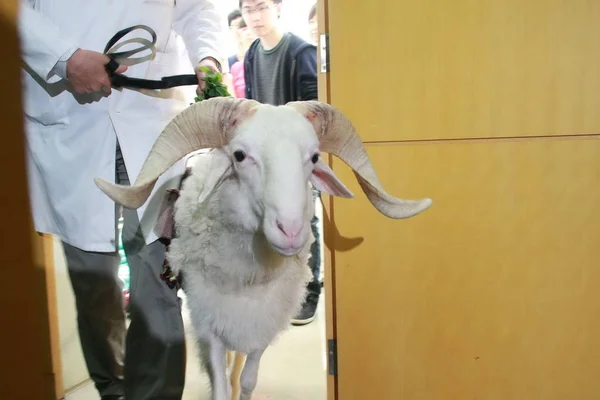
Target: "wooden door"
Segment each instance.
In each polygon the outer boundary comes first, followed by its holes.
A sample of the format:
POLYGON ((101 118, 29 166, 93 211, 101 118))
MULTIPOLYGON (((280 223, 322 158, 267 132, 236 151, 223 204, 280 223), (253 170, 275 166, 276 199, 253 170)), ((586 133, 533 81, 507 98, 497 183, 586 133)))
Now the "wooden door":
POLYGON ((328 335, 337 339, 337 378, 330 378, 330 391, 340 400, 469 400, 549 400, 600 399, 600 96, 600 2, 546 0, 485 2, 464 0, 440 1, 327 0, 321 2, 323 30, 329 33, 329 73, 321 76, 321 98, 342 110, 354 122, 385 188, 392 194, 404 198, 432 197, 433 207, 410 220, 390 220, 379 214, 367 201, 347 166, 337 159, 331 160, 334 171, 357 195, 357 199, 325 199, 333 222, 325 227, 330 247, 330 290, 333 294, 328 335))

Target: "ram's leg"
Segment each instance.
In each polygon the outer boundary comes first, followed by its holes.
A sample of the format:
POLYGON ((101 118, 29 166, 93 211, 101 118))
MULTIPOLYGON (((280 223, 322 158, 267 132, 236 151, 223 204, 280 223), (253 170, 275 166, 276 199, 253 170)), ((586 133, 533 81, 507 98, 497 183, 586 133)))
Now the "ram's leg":
POLYGON ((229 369, 233 360, 233 351, 227 351, 226 354, 226 368, 229 369))
POLYGON ((255 351, 247 355, 246 361, 241 377, 240 381, 241 387, 241 393, 240 400, 250 400, 253 392, 256 386, 260 361, 265 349, 259 351, 255 351))
POLYGON ((232 393, 231 400, 238 400, 241 395, 241 388, 240 384, 241 378, 241 374, 244 367, 245 358, 244 354, 239 352, 235 352, 235 357, 233 361, 233 365, 231 371, 230 380, 232 389, 232 393))
POLYGON ((199 341, 202 363, 209 376, 212 391, 211 400, 230 400, 231 394, 226 372, 226 352, 223 343, 217 338, 213 336, 209 338, 203 338, 199 341))

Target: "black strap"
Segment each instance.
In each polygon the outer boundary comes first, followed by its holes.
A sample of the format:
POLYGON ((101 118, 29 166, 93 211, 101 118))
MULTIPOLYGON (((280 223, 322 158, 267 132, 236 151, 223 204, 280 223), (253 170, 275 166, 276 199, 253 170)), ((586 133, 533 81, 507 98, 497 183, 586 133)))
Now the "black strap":
POLYGON ((117 32, 108 42, 105 47, 104 52, 111 60, 105 66, 113 87, 118 88, 124 87, 156 90, 188 85, 198 85, 198 78, 196 74, 177 75, 164 77, 160 80, 153 80, 128 77, 122 74, 115 72, 119 66, 118 60, 131 58, 135 54, 148 50, 152 50, 157 40, 157 35, 150 27, 143 25, 136 25, 117 32), (120 52, 110 51, 122 37, 137 29, 142 29, 149 33, 152 37, 152 41, 130 50, 120 52))

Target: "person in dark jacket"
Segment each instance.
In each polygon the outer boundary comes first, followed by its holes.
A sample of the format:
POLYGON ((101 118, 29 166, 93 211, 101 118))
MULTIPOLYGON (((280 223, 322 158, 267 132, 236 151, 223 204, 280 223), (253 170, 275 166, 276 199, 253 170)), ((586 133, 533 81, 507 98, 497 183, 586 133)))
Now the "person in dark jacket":
POLYGON ((281 0, 240 0, 242 15, 247 25, 259 37, 249 48, 246 55, 244 64, 246 81, 246 98, 254 99, 260 102, 275 105, 281 105, 290 101, 307 100, 317 100, 318 96, 317 83, 317 47, 291 33, 283 31, 278 24, 278 19, 280 12, 281 0))
MULTIPOLYGON (((244 59, 245 97, 267 104, 276 105, 283 105, 291 101, 318 100, 317 75, 317 48, 294 34, 282 30, 278 22, 281 11, 281 0, 240 0, 239 4, 242 15, 247 25, 257 37, 248 50, 244 59)), ((314 277, 307 287, 307 297, 301 311, 292 322, 295 325, 304 325, 314 320, 321 291, 321 285, 319 279, 321 262, 320 257, 320 239, 318 227, 319 218, 315 216, 311 222, 313 234, 316 239, 311 248, 310 266, 314 277)), ((321 195, 313 188, 313 198, 315 202, 321 195)))

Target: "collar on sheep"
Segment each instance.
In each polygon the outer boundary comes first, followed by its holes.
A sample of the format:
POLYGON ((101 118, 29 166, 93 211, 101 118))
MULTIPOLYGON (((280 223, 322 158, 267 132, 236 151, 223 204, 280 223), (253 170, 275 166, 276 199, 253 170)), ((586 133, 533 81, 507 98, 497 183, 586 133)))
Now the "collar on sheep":
MULTIPOLYGON (((166 246, 166 253, 169 254, 171 240, 176 236, 174 213, 174 205, 180 194, 179 190, 175 189, 170 189, 163 208, 159 216, 156 227, 160 239, 166 246)), ((163 270, 159 277, 172 289, 174 288, 181 289, 182 282, 182 278, 181 274, 177 275, 173 273, 168 261, 168 257, 165 257, 163 264, 163 270)), ((191 168, 187 167, 183 175, 179 187, 181 188, 185 180, 191 173, 191 168)))
MULTIPOLYGON (((157 225, 160 240, 166 245, 166 253, 165 258, 163 261, 163 270, 159 277, 172 289, 175 288, 181 288, 182 280, 181 275, 175 275, 170 267, 167 254, 169 253, 171 240, 175 236, 174 209, 174 205, 179 196, 179 190, 174 190, 170 190, 166 200, 165 206, 159 218, 157 225)), ((189 170, 186 170, 186 174, 182 180, 180 188, 184 178, 189 174, 189 170)))

